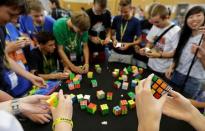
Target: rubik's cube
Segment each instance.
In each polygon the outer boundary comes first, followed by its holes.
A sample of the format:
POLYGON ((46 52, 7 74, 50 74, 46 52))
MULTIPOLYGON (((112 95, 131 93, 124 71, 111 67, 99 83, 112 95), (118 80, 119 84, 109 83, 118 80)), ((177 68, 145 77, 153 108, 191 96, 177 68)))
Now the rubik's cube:
POLYGON ((66 82, 64 83, 68 84, 72 83, 72 80, 68 80, 70 79, 66 80, 66 82))
POLYGON ((113 94, 112 92, 107 92, 107 100, 112 100, 113 94))
POLYGON ((74 77, 80 81, 82 80, 82 75, 78 74, 74 77))
POLYGON ((84 95, 84 100, 87 100, 89 103, 90 101, 91 96, 89 95, 84 95))
POLYGON ((83 110, 87 108, 88 101, 87 100, 84 100, 80 101, 80 105, 82 111, 83 110))
POLYGON ((127 100, 120 100, 120 106, 128 106, 128 104, 127 100))
POLYGON ((115 81, 114 84, 114 88, 115 88, 119 89, 121 85, 121 82, 119 81, 115 81))
POLYGON ((126 106, 121 106, 121 113, 122 115, 126 115, 128 112, 128 110, 126 106))
POLYGON ((155 74, 152 79, 152 83, 153 81, 151 88, 153 95, 156 99, 158 99, 164 94, 170 91, 171 89, 172 91, 172 87, 171 87, 161 79, 157 76, 155 74))
POLYGON ((140 68, 138 69, 140 74, 142 74, 144 71, 144 69, 142 68, 140 68))
POLYGON ((94 88, 98 86, 97 82, 94 78, 93 80, 91 80, 92 87, 94 88))
POLYGON ((122 79, 121 75, 118 79, 119 81, 123 81, 123 77, 122 79))
POLYGON ((133 100, 135 99, 135 93, 133 92, 128 92, 128 96, 133 100))
POLYGON ((123 90, 128 90, 129 83, 127 82, 123 82, 122 87, 123 90))
POLYGON ((119 75, 120 70, 118 69, 114 69, 114 71, 112 73, 113 77, 118 77, 119 75))
POLYGON ((117 116, 121 115, 121 108, 119 106, 115 106, 114 108, 113 106, 113 113, 116 117, 117 116))
POLYGON ((58 94, 59 93, 55 92, 51 94, 49 100, 48 98, 47 102, 50 106, 57 107, 58 103, 58 94))
POLYGON ((95 113, 97 109, 97 105, 93 103, 90 103, 87 107, 87 111, 92 114, 96 114, 95 113))
POLYGON ((99 90, 98 92, 97 90, 97 98, 100 100, 105 98, 105 92, 103 90, 99 90))
POLYGON ((141 80, 143 78, 141 74, 138 74, 134 77, 137 79, 141 80))
POLYGON ((70 80, 73 80, 75 78, 75 74, 74 73, 70 73, 69 76, 70 80))
POLYGON ((76 95, 72 94, 69 95, 73 103, 74 103, 78 100, 77 99, 76 95))
POLYGON ((131 66, 128 66, 127 69, 128 73, 131 73, 132 71, 132 70, 131 66))
POLYGON ((74 90, 75 88, 73 83, 72 82, 68 84, 69 91, 70 90, 74 90))
POLYGON ((135 108, 135 104, 134 100, 128 100, 128 107, 131 109, 135 108))
POLYGON ((87 73, 87 77, 90 79, 94 78, 93 77, 93 72, 88 71, 90 72, 87 73))
POLYGON ((128 68, 124 68, 123 70, 123 74, 128 75, 129 73, 127 69, 128 68))
POLYGON ((104 104, 100 105, 100 110, 103 116, 104 115, 109 114, 109 108, 107 104, 104 104))
POLYGON ((101 73, 102 71, 102 69, 98 63, 96 66, 95 64, 95 69, 97 73, 101 73))
POLYGON ((78 89, 82 86, 80 86, 80 81, 79 80, 75 82, 74 81, 74 85, 75 89, 78 89))
POLYGON ((134 88, 138 85, 139 80, 137 79, 135 79, 131 81, 131 87, 134 88))
POLYGON ((128 81, 128 79, 127 75, 123 75, 121 76, 123 81, 128 81))
POLYGON ((83 95, 82 94, 78 94, 77 97, 78 102, 81 103, 79 102, 83 100, 83 95))
POLYGON ((137 66, 133 66, 131 67, 133 74, 134 72, 134 71, 138 70, 137 66))

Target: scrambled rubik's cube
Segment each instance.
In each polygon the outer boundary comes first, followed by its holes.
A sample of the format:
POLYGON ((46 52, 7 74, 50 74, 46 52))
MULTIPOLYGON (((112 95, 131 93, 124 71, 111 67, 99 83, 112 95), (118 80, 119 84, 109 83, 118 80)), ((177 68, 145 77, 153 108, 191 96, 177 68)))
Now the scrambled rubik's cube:
POLYGON ((142 68, 140 68, 138 69, 140 74, 142 74, 144 71, 144 69, 142 68))
POLYGON ((129 83, 127 82, 123 82, 122 87, 123 90, 128 90, 129 83))
POLYGON ((107 92, 107 100, 110 100, 111 102, 113 95, 113 93, 111 92, 107 92))
POLYGON ((128 92, 128 96, 133 100, 135 99, 135 93, 133 92, 128 92))
POLYGON ((100 110, 103 116, 104 115, 109 114, 109 108, 107 104, 104 104, 100 105, 100 110))
POLYGON ((102 71, 102 69, 98 63, 96 66, 95 64, 95 69, 97 73, 101 73, 102 71))
POLYGON ((170 91, 171 89, 172 91, 172 87, 171 87, 161 79, 157 76, 155 74, 152 79, 152 83, 153 81, 151 88, 153 95, 156 99, 158 99, 164 94, 170 91))
POLYGON ((137 79, 135 79, 131 81, 131 87, 134 88, 138 85, 139 80, 137 79))
POLYGON ((77 97, 78 102, 81 103, 79 102, 83 100, 83 95, 82 94, 78 94, 77 97))
POLYGON ((128 76, 127 75, 123 75, 121 76, 123 81, 128 81, 128 76))
POLYGON ((75 88, 74 84, 72 82, 68 84, 69 91, 70 90, 74 90, 75 88))
POLYGON ((121 113, 122 115, 126 115, 128 112, 127 106, 121 106, 121 113))
POLYGON ((97 105, 93 103, 90 103, 87 107, 87 111, 92 114, 96 114, 95 113, 97 109, 97 105))
POLYGON ((105 92, 102 90, 101 90, 97 91, 96 95, 97 93, 97 98, 100 100, 105 98, 105 92))
POLYGON ((87 100, 89 103, 90 101, 91 96, 89 95, 84 95, 84 100, 87 100))
POLYGON ((114 71, 112 73, 113 77, 118 77, 119 75, 120 70, 118 69, 114 69, 114 71))
POLYGON ((89 71, 87 74, 87 77, 90 79, 94 78, 93 77, 93 72, 89 71))
POLYGON ((51 94, 49 100, 48 98, 47 102, 50 106, 57 107, 58 103, 58 94, 59 93, 55 92, 51 94))
POLYGON ((120 100, 120 106, 128 106, 128 104, 127 100, 120 100))
POLYGON ((73 81, 75 89, 79 89, 80 87, 80 81, 78 80, 74 82, 73 81))
POLYGON ((127 69, 128 68, 124 68, 123 70, 123 74, 128 75, 129 73, 127 69))
POLYGON ((94 79, 92 80, 91 81, 92 87, 94 88, 98 86, 97 81, 98 80, 94 79))
POLYGON ((113 113, 116 117, 117 116, 121 115, 121 108, 119 106, 115 106, 114 108, 113 106, 113 113))
POLYGON ((128 107, 131 109, 135 108, 135 101, 133 100, 128 100, 128 107))
POLYGON ((115 81, 114 84, 114 88, 115 88, 119 89, 121 85, 121 82, 119 81, 115 81))
POLYGON ((80 81, 82 80, 82 75, 78 74, 74 77, 80 81))
POLYGON ((73 80, 75 78, 75 74, 71 72, 69 75, 70 80, 73 80))
POLYGON ((84 100, 80 101, 80 106, 81 110, 83 110, 87 108, 88 101, 87 100, 84 100))

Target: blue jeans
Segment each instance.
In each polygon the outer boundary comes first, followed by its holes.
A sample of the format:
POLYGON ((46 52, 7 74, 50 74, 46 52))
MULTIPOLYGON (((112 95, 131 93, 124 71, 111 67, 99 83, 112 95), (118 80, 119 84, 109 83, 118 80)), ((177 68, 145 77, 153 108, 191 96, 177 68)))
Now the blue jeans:
POLYGON ((199 94, 200 93, 202 84, 201 84, 200 80, 197 79, 192 77, 189 77, 186 83, 185 82, 185 86, 183 87, 182 86, 186 77, 186 75, 184 75, 176 71, 175 70, 171 79, 171 81, 175 84, 180 88, 182 89, 183 88, 183 92, 182 92, 184 96, 189 98, 196 99, 199 94))

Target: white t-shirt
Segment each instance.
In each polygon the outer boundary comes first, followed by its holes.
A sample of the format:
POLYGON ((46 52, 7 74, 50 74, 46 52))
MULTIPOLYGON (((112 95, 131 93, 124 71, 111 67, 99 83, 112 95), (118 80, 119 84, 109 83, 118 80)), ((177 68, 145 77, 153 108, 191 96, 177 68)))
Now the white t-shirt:
MULTIPOLYGON (((187 75, 189 67, 190 67, 192 60, 194 56, 194 55, 195 54, 191 53, 191 50, 192 44, 197 44, 197 46, 200 40, 202 35, 201 34, 194 36, 189 38, 189 39, 183 50, 179 60, 179 63, 176 69, 179 72, 185 75, 187 75)), ((194 64, 192 68, 189 76, 196 78, 200 80, 205 80, 205 71, 202 64, 199 59, 197 59, 194 64)))
MULTIPOLYGON (((174 27, 170 29, 167 33, 163 35, 161 39, 157 42, 154 48, 161 51, 168 52, 174 51, 176 48, 178 43, 173 42, 178 36, 179 30, 180 32, 180 27, 176 25, 174 27)), ((172 63, 173 59, 171 58, 149 58, 148 62, 148 66, 154 70, 154 71, 164 73, 167 69, 172 63)), ((150 31, 147 36, 147 40, 152 43, 153 43, 155 39, 159 36, 167 29, 174 24, 172 23, 167 27, 163 28, 159 28, 153 25, 150 31)))
POLYGON ((0 131, 23 131, 23 129, 21 125, 15 117, 16 116, 12 116, 14 115, 7 113, 9 112, 4 111, 0 111, 0 117, 1 115, 0 120, 0 131))

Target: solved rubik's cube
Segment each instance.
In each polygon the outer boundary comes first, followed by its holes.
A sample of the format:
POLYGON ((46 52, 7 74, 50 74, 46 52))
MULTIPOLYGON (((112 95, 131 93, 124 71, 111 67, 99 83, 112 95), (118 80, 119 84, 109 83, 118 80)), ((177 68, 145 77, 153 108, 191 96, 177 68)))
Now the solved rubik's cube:
POLYGON ((156 99, 158 99, 164 94, 170 91, 171 89, 172 91, 172 87, 171 87, 161 79, 157 76, 155 74, 152 79, 152 84, 151 88, 153 95, 156 99))
POLYGON ((97 98, 100 100, 105 98, 105 92, 102 90, 101 90, 97 91, 96 95, 97 93, 97 98))
POLYGON ((97 105, 93 103, 90 103, 87 107, 87 111, 92 114, 96 114, 95 113, 97 109, 97 105))
POLYGON ((51 94, 49 99, 46 101, 50 106, 57 107, 58 103, 58 94, 59 93, 55 92, 51 94))
POLYGON ((93 72, 89 71, 87 74, 87 77, 90 79, 94 78, 93 77, 93 72))
POLYGON ((81 103, 79 102, 83 100, 83 95, 82 94, 78 94, 77 97, 78 102, 81 103))
POLYGON ((95 64, 95 69, 97 73, 101 73, 102 71, 102 69, 98 63, 96 66, 95 64))
POLYGON ((133 92, 128 92, 128 96, 133 100, 135 99, 135 93, 133 92))
POLYGON ((113 94, 112 92, 107 92, 107 100, 112 100, 113 94))
POLYGON ((104 115, 109 114, 109 108, 107 104, 104 104, 100 105, 100 110, 103 116, 104 115))
POLYGON ((135 104, 134 100, 128 100, 128 107, 131 109, 135 108, 135 104))
POLYGON ((83 110, 87 108, 88 101, 87 100, 84 100, 80 101, 80 105, 82 111, 83 110))
POLYGON ((122 115, 126 115, 128 112, 127 106, 121 106, 121 113, 122 115))
POLYGON ((115 81, 114 84, 114 88, 115 88, 119 89, 121 85, 121 82, 119 81, 115 81))
POLYGON ((128 90, 129 83, 127 82, 123 82, 122 87, 123 90, 128 90))
POLYGON ((94 88, 98 86, 97 82, 98 81, 94 79, 92 80, 91 81, 92 87, 94 88))
POLYGON ((87 100, 89 103, 90 101, 91 96, 89 95, 84 95, 84 100, 87 100))
POLYGON ((120 106, 128 106, 128 104, 127 100, 120 100, 120 106))
POLYGON ((117 116, 121 115, 121 108, 119 106, 115 106, 114 108, 113 106, 113 113, 116 117, 117 116))

